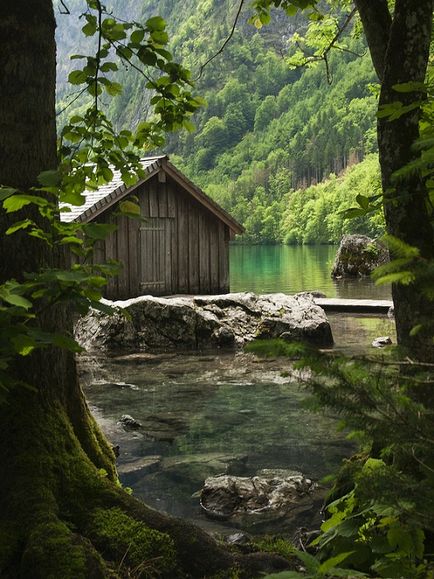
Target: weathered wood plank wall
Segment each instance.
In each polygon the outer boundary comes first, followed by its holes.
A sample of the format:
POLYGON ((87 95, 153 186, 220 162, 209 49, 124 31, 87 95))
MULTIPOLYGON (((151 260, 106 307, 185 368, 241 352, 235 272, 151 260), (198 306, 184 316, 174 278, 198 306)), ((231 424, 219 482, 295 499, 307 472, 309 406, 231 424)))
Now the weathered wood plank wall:
POLYGON ((94 254, 94 260, 113 259, 120 261, 123 267, 118 277, 108 282, 106 296, 112 299, 124 299, 146 294, 157 295, 166 295, 179 293, 200 294, 225 293, 229 290, 229 227, 211 213, 173 180, 160 173, 139 187, 134 194, 138 197, 143 221, 128 218, 116 214, 116 209, 107 212, 99 217, 97 221, 117 223, 118 230, 107 238, 94 254))

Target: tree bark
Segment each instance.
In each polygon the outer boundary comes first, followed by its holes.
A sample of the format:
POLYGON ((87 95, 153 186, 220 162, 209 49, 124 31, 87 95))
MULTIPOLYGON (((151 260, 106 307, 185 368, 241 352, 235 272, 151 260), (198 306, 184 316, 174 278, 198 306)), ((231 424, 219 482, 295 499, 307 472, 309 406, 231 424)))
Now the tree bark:
MULTIPOLYGON (((424 83, 429 53, 433 7, 433 0, 396 0, 393 19, 386 16, 387 0, 355 0, 359 10, 372 58, 381 83, 380 107, 399 101, 405 106, 419 101, 424 97, 421 92, 398 93, 393 87, 397 84, 412 82, 424 83)), ((423 178, 418 174, 411 174, 399 180, 394 179, 394 173, 418 158, 413 146, 419 135, 420 106, 391 121, 387 117, 378 119, 378 142, 384 200, 384 210, 387 232, 411 246, 418 248, 423 259, 430 260, 434 259, 434 246, 433 227, 428 208, 428 194, 423 178)), ((417 281, 411 285, 393 284, 392 291, 394 301, 398 343, 409 351, 414 357, 427 361, 434 361, 434 346, 427 332, 421 331, 412 337, 411 332, 416 325, 425 325, 433 316, 433 303, 420 291, 417 281)))
MULTIPOLYGON (((388 232, 408 244, 419 249, 422 258, 429 260, 434 259, 434 245, 433 228, 428 208, 428 193, 422 175, 413 173, 399 180, 393 179, 393 174, 418 158, 413 146, 419 135, 420 108, 418 107, 393 121, 383 118, 378 119, 378 138, 384 200, 384 211, 388 232)), ((380 107, 399 100, 405 107, 423 98, 423 93, 415 91, 408 93, 397 93, 393 87, 397 84, 412 82, 424 83, 425 79, 430 48, 433 0, 397 0, 387 48, 380 98, 380 107)), ((415 356, 426 361, 434 361, 434 347, 429 335, 422 331, 414 336, 410 335, 412 328, 418 324, 425 325, 433 316, 433 303, 420 291, 417 281, 409 286, 394 284, 392 289, 395 308, 398 343, 408 349, 415 356)))
POLYGON ((372 61, 378 77, 381 80, 383 76, 385 61, 390 29, 392 21, 388 6, 387 0, 354 0, 361 19, 371 56, 372 61))
MULTIPOLYGON (((0 398, 0 478, 2 485, 0 496, 0 576, 6 578, 44 579, 51 577, 66 579, 88 579, 110 577, 130 577, 133 567, 137 577, 201 577, 237 566, 243 577, 254 577, 262 572, 287 568, 287 562, 279 557, 263 555, 238 556, 222 548, 204 532, 188 524, 156 512, 128 495, 118 484, 112 449, 91 416, 78 382, 74 356, 69 352, 52 348, 36 351, 29 356, 16 359, 11 371, 17 383, 0 398)), ((0 183, 26 192, 36 185, 39 172, 56 167, 55 88, 55 25, 52 0, 34 0, 29 7, 29 0, 4 0, 0 5, 0 183)), ((22 279, 24 272, 37 272, 42 265, 50 265, 54 258, 48 247, 25 234, 4 235, 11 221, 0 209, 0 283, 12 278, 22 279)), ((72 333, 72 319, 69 309, 57 303, 37 319, 41 327, 50 331, 72 333)), ((34 211, 25 207, 19 218, 35 217, 34 211)))

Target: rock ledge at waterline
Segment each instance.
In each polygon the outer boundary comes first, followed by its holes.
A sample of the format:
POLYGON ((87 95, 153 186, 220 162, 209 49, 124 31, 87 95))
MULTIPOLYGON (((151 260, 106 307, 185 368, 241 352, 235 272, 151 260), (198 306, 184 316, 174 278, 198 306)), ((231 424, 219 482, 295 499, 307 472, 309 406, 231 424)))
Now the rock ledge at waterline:
POLYGON ((116 307, 117 312, 110 316, 94 310, 77 322, 75 333, 76 340, 87 350, 97 349, 109 351, 167 349, 194 349, 210 347, 239 347, 255 338, 281 338, 289 340, 304 340, 321 347, 333 345, 331 329, 324 311, 314 303, 312 295, 306 293, 290 296, 281 293, 258 295, 251 293, 233 293, 215 296, 173 297, 164 298, 149 296, 143 296, 124 301, 106 302, 116 307))

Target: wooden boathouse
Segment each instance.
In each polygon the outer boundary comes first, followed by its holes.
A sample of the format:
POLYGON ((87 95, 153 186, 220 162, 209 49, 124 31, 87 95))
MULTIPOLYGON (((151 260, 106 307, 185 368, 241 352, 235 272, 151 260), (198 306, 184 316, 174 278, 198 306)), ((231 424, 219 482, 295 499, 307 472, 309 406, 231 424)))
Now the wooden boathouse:
POLYGON ((96 246, 93 260, 101 262, 111 259, 118 260, 123 268, 117 277, 109 280, 105 295, 109 299, 125 299, 142 295, 203 294, 227 293, 229 289, 229 240, 234 236, 243 232, 243 227, 185 176, 169 161, 167 156, 145 158, 141 161, 147 176, 129 188, 122 181, 120 172, 116 171, 111 182, 95 191, 86 191, 86 202, 81 206, 71 206, 71 212, 62 212, 61 218, 65 221, 116 223, 117 230, 96 246), (142 219, 133 219, 122 215, 116 210, 119 202, 126 200, 130 196, 138 197, 142 219))

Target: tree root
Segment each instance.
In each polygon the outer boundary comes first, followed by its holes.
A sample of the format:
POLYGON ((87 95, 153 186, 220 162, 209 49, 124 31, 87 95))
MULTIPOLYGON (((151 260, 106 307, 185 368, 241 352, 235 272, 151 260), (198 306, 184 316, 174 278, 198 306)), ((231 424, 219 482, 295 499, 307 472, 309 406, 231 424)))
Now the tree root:
POLYGON ((66 412, 63 404, 37 402, 26 391, 7 406, 0 407, 0 443, 3 465, 8 465, 1 474, 2 490, 0 497, 0 577, 7 579, 44 579, 157 578, 178 579, 216 577, 225 579, 235 575, 240 578, 251 579, 263 573, 288 568, 289 562, 280 556, 260 553, 245 555, 234 553, 194 525, 155 511, 124 491, 116 478, 113 453, 83 404, 78 428, 71 411, 66 412))

